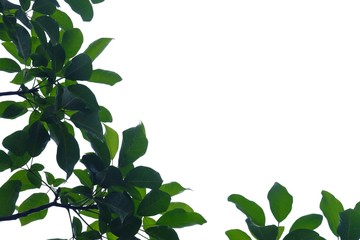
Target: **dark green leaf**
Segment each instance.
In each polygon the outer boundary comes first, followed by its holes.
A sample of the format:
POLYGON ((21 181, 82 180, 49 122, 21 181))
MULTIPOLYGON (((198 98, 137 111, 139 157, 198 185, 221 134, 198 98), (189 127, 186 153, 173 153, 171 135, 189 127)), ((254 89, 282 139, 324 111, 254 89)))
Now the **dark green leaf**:
POLYGON ((0 217, 3 217, 12 215, 15 210, 16 202, 18 198, 21 187, 21 182, 16 180, 12 181, 10 180, 6 182, 0 187, 0 203, 1 201, 0 208, 0 217))
POLYGON ((27 11, 30 7, 30 0, 21 0, 19 1, 21 6, 24 11, 27 11))
POLYGON ((167 212, 158 219, 157 224, 158 225, 165 225, 172 228, 179 228, 186 227, 194 225, 201 225, 205 223, 206 223, 206 221, 200 214, 193 212, 186 212, 185 210, 178 208, 167 212))
POLYGON ((85 21, 91 21, 93 17, 93 9, 91 4, 89 0, 65 0, 66 3, 68 3, 73 11, 80 15, 84 22, 85 21))
POLYGON ((123 221, 128 215, 133 213, 134 211, 134 206, 132 201, 129 195, 125 193, 115 192, 111 192, 106 196, 104 200, 104 204, 114 213, 118 215, 119 218, 123 221))
POLYGON ((50 139, 50 137, 42 122, 38 121, 35 122, 35 123, 31 125, 28 132, 30 141, 29 142, 28 151, 30 155, 30 156, 35 157, 39 155, 45 148, 50 139))
POLYGON ((28 147, 29 141, 29 136, 27 132, 23 130, 21 130, 13 133, 5 138, 4 139, 2 145, 3 143, 3 146, 16 155, 21 156, 23 156, 26 152, 28 147))
POLYGON ((32 9, 37 12, 45 14, 50 15, 54 13, 56 9, 56 7, 59 7, 59 5, 56 0, 35 0, 34 5, 33 3, 32 9))
POLYGON ((27 171, 26 175, 27 177, 27 178, 32 185, 36 188, 40 188, 42 183, 42 178, 38 171, 27 171))
POLYGON ((177 234, 173 229, 166 226, 154 226, 156 227, 151 227, 146 229, 145 232, 151 237, 157 240, 179 240, 179 238, 177 234))
POLYGON ((53 185, 53 183, 55 179, 55 177, 49 172, 44 172, 46 177, 46 180, 49 185, 53 185))
POLYGON ((73 217, 72 223, 72 227, 73 231, 75 234, 75 236, 79 235, 82 231, 82 224, 80 220, 76 217, 73 217))
POLYGON ((237 194, 233 194, 228 197, 228 201, 229 201, 235 204, 238 209, 254 222, 254 224, 261 226, 265 226, 265 216, 264 212, 260 206, 254 202, 249 200, 242 196, 237 194))
POLYGON ((0 58, 0 71, 4 71, 10 73, 19 72, 21 69, 19 65, 14 60, 7 58, 0 58))
POLYGON ((25 26, 29 29, 32 29, 32 27, 31 23, 26 14, 23 10, 20 9, 16 11, 15 16, 17 19, 21 21, 24 25, 25 26))
POLYGON ((169 182, 171 183, 164 184, 160 187, 160 191, 161 190, 168 193, 170 196, 174 196, 181 193, 186 190, 190 190, 188 189, 187 189, 182 186, 177 182, 169 182))
POLYGON ((55 73, 61 71, 65 62, 65 51, 61 45, 58 44, 53 46, 51 45, 48 46, 48 51, 51 61, 51 65, 52 69, 55 73))
POLYGON ((83 35, 80 29, 76 28, 71 28, 73 29, 66 30, 63 35, 61 44, 65 50, 66 55, 66 59, 69 59, 75 56, 76 54, 80 49, 82 45, 83 41, 83 35))
POLYGON ((332 232, 335 236, 339 236, 337 232, 337 229, 340 222, 340 217, 339 213, 343 211, 345 211, 344 210, 343 206, 339 200, 335 198, 332 194, 326 191, 322 191, 322 198, 320 204, 320 208, 328 222, 328 224, 332 232))
POLYGON ((291 211, 292 208, 293 198, 288 192, 287 189, 280 184, 276 182, 272 187, 268 193, 268 198, 271 210, 273 214, 273 215, 278 222, 279 223, 283 221, 288 215, 291 211))
POLYGON ((308 214, 310 215, 306 215, 299 218, 294 222, 289 231, 290 232, 299 229, 306 229, 313 230, 320 226, 322 222, 323 217, 319 214, 308 214))
POLYGON ((134 162, 139 158, 144 155, 147 149, 148 143, 146 136, 144 125, 141 122, 138 126, 128 129, 123 132, 123 139, 121 148, 119 156, 119 166, 122 167, 126 165, 134 162))
POLYGON ((39 40, 44 47, 46 47, 48 43, 47 40, 46 33, 45 35, 45 30, 43 30, 43 27, 36 21, 32 21, 33 28, 35 32, 35 33, 38 37, 39 40))
POLYGON ((92 63, 90 58, 85 54, 79 54, 72 59, 67 66, 65 70, 64 76, 66 79, 73 80, 87 80, 91 77, 92 71, 92 63))
POLYGON ((87 136, 91 144, 91 146, 101 160, 105 167, 109 166, 111 161, 110 158, 110 153, 106 143, 105 142, 90 134, 87 134, 87 136))
POLYGON ((76 140, 73 136, 69 134, 65 134, 63 139, 60 140, 57 149, 57 154, 56 156, 59 167, 66 172, 67 176, 67 178, 69 178, 73 171, 75 165, 78 161, 80 157, 80 153, 79 146, 76 140))
POLYGON ((119 218, 118 218, 111 222, 110 228, 112 233, 122 238, 127 239, 132 237, 135 236, 138 232, 140 228, 142 223, 141 219, 135 216, 127 216, 123 221, 119 218))
POLYGON ((92 91, 86 86, 81 84, 75 84, 64 88, 63 94, 61 96, 62 107, 66 109, 73 110, 85 110, 87 109, 98 110, 99 108, 96 98, 92 91))
POLYGON ((159 190, 151 190, 144 198, 141 202, 138 208, 137 213, 141 216, 153 216, 162 212, 166 211, 170 203, 171 199, 170 195, 166 193, 159 190))
POLYGON ((106 167, 101 159, 94 153, 87 153, 82 157, 81 161, 91 173, 95 173, 100 172, 106 168, 106 167))
POLYGON ((85 186, 89 187, 93 187, 91 186, 93 185, 88 172, 89 171, 85 170, 76 169, 75 168, 74 173, 82 184, 85 186))
POLYGON ((41 16, 37 18, 36 17, 36 22, 39 24, 43 31, 45 31, 49 37, 52 44, 54 45, 58 44, 59 40, 59 35, 60 37, 59 30, 59 26, 57 22, 53 19, 51 17, 45 16, 41 16))
POLYGON ((94 4, 97 4, 103 2, 105 0, 92 0, 90 1, 94 4))
POLYGON ((348 209, 343 212, 340 213, 340 223, 337 231, 339 235, 341 240, 359 240, 360 238, 360 215, 356 210, 352 209, 348 209))
POLYGON ((278 227, 274 226, 276 225, 260 226, 256 225, 249 217, 248 219, 247 217, 246 222, 251 233, 259 240, 275 240, 277 239, 278 231, 278 227))
POLYGON ((101 83, 113 86, 114 85, 118 82, 119 82, 123 79, 116 73, 111 71, 100 69, 97 69, 93 70, 92 74, 88 82, 101 83))
POLYGON ((32 163, 30 170, 33 171, 42 171, 44 168, 45 167, 41 164, 37 163, 33 164, 32 163))
POLYGON ((0 172, 1 172, 10 168, 11 166, 11 160, 9 156, 2 150, 0 150, 0 172))
POLYGON ((27 111, 27 109, 23 103, 20 103, 12 101, 2 101, 4 102, 0 102, 0 117, 3 118, 10 119, 14 119, 26 113, 27 111))
POLYGON ((119 138, 118 134, 115 130, 108 126, 104 124, 105 128, 105 133, 104 138, 109 150, 111 160, 112 159, 114 159, 119 147, 119 138))
POLYGON ((247 235, 249 234, 247 234, 241 230, 237 229, 230 229, 232 230, 228 230, 225 232, 226 234, 229 239, 230 240, 251 240, 251 238, 247 235))
POLYGON ((127 175, 124 181, 138 187, 145 188, 158 189, 161 185, 163 181, 159 173, 152 169, 148 167, 142 166, 138 166, 130 171, 127 175))
POLYGON ((298 229, 291 232, 284 237, 284 240, 319 240, 319 234, 312 230, 308 229, 298 229))
POLYGON ((39 188, 39 186, 35 186, 29 179, 28 176, 28 171, 26 170, 20 170, 12 175, 9 179, 10 180, 17 180, 21 182, 21 187, 20 191, 24 191, 26 190, 39 188))
MULTIPOLYGON (((29 197, 20 205, 18 209, 19 213, 21 213, 29 210, 49 203, 49 198, 47 194, 43 193, 34 193, 29 197)), ((43 209, 45 210, 38 211, 30 214, 24 217, 20 218, 21 225, 23 226, 34 221, 43 219, 46 217, 47 213, 47 209, 43 209)))
POLYGON ((20 168, 26 164, 28 163, 31 158, 31 156, 27 153, 21 156, 15 155, 14 153, 10 152, 8 154, 11 160, 11 171, 12 171, 16 169, 20 168))
POLYGON ((55 20, 64 31, 68 30, 73 28, 73 24, 71 19, 66 13, 61 11, 57 9, 52 15, 51 17, 55 20))
POLYGON ((19 85, 24 84, 34 79, 34 78, 31 74, 30 75, 28 70, 25 70, 18 72, 15 76, 11 82, 11 83, 19 85))
POLYGON ((110 42, 113 39, 111 38, 100 38, 91 43, 88 47, 84 52, 84 53, 88 55, 93 62, 99 55, 100 55, 110 42))
POLYGON ((18 55, 26 61, 29 57, 30 56, 32 41, 31 43, 31 38, 29 33, 25 28, 20 25, 17 25, 15 28, 15 38, 13 41, 16 46, 18 51, 18 55))
POLYGON ((85 130, 100 140, 103 139, 103 135, 102 126, 97 113, 96 111, 85 111, 83 112, 78 112, 71 116, 70 120, 74 123, 77 128, 85 130))
POLYGON ((109 110, 102 106, 100 106, 100 108, 99 113, 98 111, 99 117, 101 122, 112 122, 113 118, 112 120, 112 116, 109 110))

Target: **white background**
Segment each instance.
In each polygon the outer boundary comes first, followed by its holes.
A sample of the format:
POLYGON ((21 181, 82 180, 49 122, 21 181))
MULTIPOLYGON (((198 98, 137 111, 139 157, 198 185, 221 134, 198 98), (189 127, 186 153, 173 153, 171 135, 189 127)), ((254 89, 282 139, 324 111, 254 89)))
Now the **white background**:
MULTIPOLYGON (((289 227, 295 218, 310 213, 320 213, 319 205, 322 190, 328 190, 344 203, 345 208, 353 207, 360 198, 360 190, 358 186, 359 172, 360 117, 359 110, 360 18, 358 1, 290 1, 194 0, 171 1, 167 0, 140 0, 122 1, 109 0, 95 7, 95 19, 90 23, 78 25, 82 29, 86 39, 84 46, 101 36, 115 38, 100 58, 95 61, 95 68, 114 70, 125 79, 114 87, 92 85, 100 103, 112 111, 115 121, 111 126, 119 132, 143 122, 146 128, 149 141, 148 153, 137 164, 149 166, 160 172, 165 182, 176 181, 191 189, 173 200, 187 202, 208 220, 207 224, 179 231, 181 239, 189 240, 208 239, 227 239, 224 233, 229 228, 244 228, 245 217, 226 198, 232 193, 239 193, 263 206, 266 212, 270 214, 266 194, 275 181, 285 186, 294 197, 294 210, 283 224, 289 227)), ((66 212, 49 209, 49 220, 40 221, 21 228, 19 222, 0 224, 0 239, 41 239, 71 236, 66 212)), ((327 231, 325 219, 321 233, 327 239, 337 239, 327 231)), ((9 122, 1 121, 1 129, 8 128, 9 122)), ((267 224, 276 224, 272 217, 267 217, 267 224)), ((1 79, 1 89, 5 88, 6 79, 1 79)), ((56 161, 51 157, 47 161, 56 161)))

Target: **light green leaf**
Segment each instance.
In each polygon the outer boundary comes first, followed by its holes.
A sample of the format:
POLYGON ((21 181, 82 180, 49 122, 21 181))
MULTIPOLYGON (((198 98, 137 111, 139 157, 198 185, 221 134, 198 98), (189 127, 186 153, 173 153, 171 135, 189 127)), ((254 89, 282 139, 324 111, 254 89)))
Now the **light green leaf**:
POLYGON ((360 238, 360 215, 356 210, 352 209, 348 209, 343 212, 340 213, 340 223, 337 231, 340 237, 340 239, 345 240, 359 240, 360 238))
POLYGON ((4 71, 10 73, 19 72, 21 69, 17 62, 14 61, 14 60, 7 58, 0 58, 0 71, 4 71))
POLYGON ((158 225, 164 225, 173 228, 179 228, 186 227, 194 225, 201 225, 205 223, 206 223, 206 221, 200 214, 193 212, 186 212, 185 210, 178 208, 167 212, 158 219, 157 224, 158 225))
POLYGON ((289 231, 290 232, 299 229, 306 229, 313 230, 320 226, 322 222, 323 218, 322 215, 318 214, 308 214, 310 215, 306 215, 299 218, 294 222, 289 231))
POLYGON ((73 29, 66 30, 63 35, 61 44, 65 50, 66 55, 66 59, 69 59, 76 55, 76 54, 80 49, 82 45, 83 41, 83 35, 80 29, 76 28, 71 28, 73 29))
POLYGON ((112 122, 112 116, 109 110, 106 108, 102 106, 100 106, 100 108, 99 113, 98 111, 99 117, 101 122, 112 122))
POLYGON ((91 77, 92 71, 92 63, 90 58, 85 54, 80 54, 76 56, 67 64, 64 75, 65 78, 71 80, 87 80, 91 77))
POLYGON ((21 182, 16 180, 10 180, 6 182, 0 187, 0 217, 3 217, 12 215, 15 210, 16 202, 18 198, 21 187, 21 182))
POLYGON ((153 216, 163 212, 166 211, 170 203, 171 199, 170 195, 166 193, 159 190, 151 190, 144 198, 141 202, 138 208, 137 213, 141 216, 153 216))
POLYGON ((343 204, 330 193, 326 191, 322 191, 321 194, 322 194, 322 198, 320 204, 320 209, 322 210, 323 214, 327 220, 330 229, 334 235, 338 237, 337 229, 340 222, 340 212, 344 211, 343 204))
POLYGON ((72 173, 75 165, 78 161, 80 157, 80 153, 79 146, 76 140, 73 136, 69 134, 65 134, 62 139, 60 139, 57 149, 57 154, 56 156, 57 162, 60 168, 66 172, 67 176, 66 178, 68 179, 72 173))
POLYGON ((268 193, 268 198, 271 210, 273 214, 273 215, 278 222, 279 223, 283 221, 288 215, 291 211, 292 208, 293 198, 288 192, 287 189, 280 184, 276 182, 272 187, 268 193))
POLYGON ((110 42, 113 39, 111 38, 100 38, 91 43, 88 47, 84 52, 84 53, 88 55, 93 62, 99 55, 100 55, 110 42))
POLYGON ((142 166, 138 166, 130 171, 127 175, 124 181, 138 187, 145 188, 158 189, 161 185, 163 181, 159 173, 154 170, 151 168, 142 166))
POLYGON ((89 175, 88 171, 84 169, 84 170, 79 169, 75 169, 74 172, 74 173, 77 177, 81 183, 82 184, 85 186, 90 187, 94 186, 93 185, 89 175))
POLYGON ((248 236, 249 235, 241 230, 237 229, 230 229, 232 230, 227 230, 225 233, 229 239, 230 240, 250 240, 252 239, 248 236))
POLYGON ((170 196, 174 196, 181 193, 186 190, 190 190, 182 186, 177 182, 171 182, 169 183, 164 184, 160 187, 160 191, 161 190, 168 193, 170 196))
POLYGON ((85 21, 91 21, 93 17, 93 9, 91 4, 89 0, 65 0, 66 3, 70 5, 71 9, 75 12, 80 15, 84 22, 85 21))
POLYGON ((106 144, 108 147, 111 159, 114 159, 119 147, 119 137, 117 132, 113 129, 105 124, 104 123, 105 129, 105 134, 104 136, 106 144))
POLYGON ((166 226, 156 226, 154 227, 150 227, 145 230, 146 233, 151 237, 157 240, 179 240, 179 238, 177 234, 174 229, 170 228, 166 226))
MULTIPOLYGON (((34 193, 29 197, 20 205, 18 209, 19 213, 21 213, 29 210, 35 208, 42 206, 49 203, 49 198, 47 194, 43 193, 34 193)), ((34 221, 43 219, 46 217, 47 213, 47 209, 43 209, 45 210, 38 211, 30 214, 24 217, 20 218, 21 225, 23 226, 34 221)))
POLYGON ((182 209, 187 212, 194 212, 194 211, 188 204, 181 202, 171 202, 167 210, 168 211, 170 211, 174 209, 178 209, 178 208, 182 209))
POLYGON ((123 79, 116 73, 111 71, 100 69, 96 69, 94 70, 93 70, 92 74, 89 80, 89 82, 99 83, 106 84, 112 86, 121 81, 123 79))

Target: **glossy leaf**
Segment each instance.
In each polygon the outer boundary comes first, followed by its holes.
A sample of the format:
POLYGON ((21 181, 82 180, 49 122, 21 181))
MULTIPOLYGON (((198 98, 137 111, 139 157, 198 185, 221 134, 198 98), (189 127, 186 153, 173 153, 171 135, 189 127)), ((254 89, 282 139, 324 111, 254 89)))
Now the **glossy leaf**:
POLYGON ((241 230, 237 229, 230 229, 232 230, 227 230, 225 233, 227 236, 229 240, 250 240, 252 239, 248 236, 249 235, 241 230))
POLYGON ((177 182, 171 182, 169 183, 168 183, 161 185, 160 190, 161 190, 167 193, 171 196, 174 196, 179 194, 186 190, 190 190, 182 186, 177 182))
POLYGON ((171 199, 170 195, 166 193, 159 190, 151 190, 144 198, 141 202, 138 208, 137 213, 141 216, 153 216, 162 212, 166 211, 170 203, 171 199))
POLYGON ((19 72, 21 69, 17 62, 14 61, 14 60, 7 58, 0 58, 0 71, 4 71, 10 73, 12 73, 19 72))
POLYGON ((205 223, 206 223, 206 221, 200 214, 193 212, 186 212, 185 210, 178 208, 167 212, 158 219, 157 224, 158 225, 165 225, 172 228, 179 228, 186 227, 194 225, 201 225, 205 223))
POLYGON ((91 77, 92 71, 92 63, 90 58, 85 54, 79 54, 72 59, 66 67, 64 75, 65 78, 71 80, 87 80, 91 77))
POLYGON ((14 119, 20 116, 21 116, 27 112, 27 109, 24 104, 12 101, 2 101, 4 102, 0 102, 0 117, 3 118, 10 119, 14 119))
POLYGON ((36 21, 42 29, 42 30, 46 32, 49 37, 52 44, 55 45, 59 42, 59 36, 60 38, 59 30, 59 26, 57 22, 53 19, 51 17, 45 16, 41 16, 37 18, 36 17, 36 21))
POLYGON ((260 226, 256 225, 252 220, 248 218, 247 217, 246 222, 251 233, 259 240, 275 240, 277 239, 278 231, 278 227, 274 226, 276 225, 260 226))
POLYGON ((319 234, 312 230, 308 229, 298 229, 291 232, 284 237, 284 240, 319 240, 320 238, 319 234))
POLYGON ((308 214, 310 215, 306 215, 299 218, 294 222, 289 231, 290 232, 291 232, 298 229, 306 229, 313 230, 320 226, 322 222, 323 218, 322 215, 318 214, 308 214))
POLYGON ((119 138, 118 134, 115 130, 108 126, 104 124, 105 128, 105 133, 104 137, 106 144, 108 147, 111 159, 114 159, 119 147, 119 138))
POLYGON ((97 69, 93 70, 92 74, 89 80, 89 82, 100 83, 112 86, 121 81, 123 79, 116 73, 111 71, 100 69, 97 69))
POLYGON ((91 4, 89 0, 65 0, 66 3, 70 5, 71 9, 75 12, 80 15, 83 21, 91 21, 93 17, 93 9, 91 4))
POLYGON ((287 189, 280 184, 276 182, 272 187, 268 193, 268 198, 271 210, 273 214, 273 215, 278 222, 279 223, 283 221, 288 215, 291 211, 292 208, 293 198, 288 192, 287 189))
POLYGON ((93 61, 100 55, 110 42, 111 42, 112 38, 100 38, 91 43, 88 47, 84 52, 85 54, 89 56, 92 61, 93 61))
MULTIPOLYGON (((29 210, 35 208, 42 206, 49 203, 49 198, 47 194, 43 193, 34 193, 24 201, 22 203, 19 207, 18 209, 19 213, 21 213, 29 210)), ((43 209, 45 210, 38 211, 30 214, 24 217, 20 218, 21 225, 23 226, 34 221, 43 219, 46 217, 47 213, 47 209, 43 209)))
POLYGON ((82 45, 83 41, 83 35, 80 29, 76 28, 71 28, 73 29, 66 30, 63 35, 61 44, 63 47, 65 51, 66 55, 66 59, 69 59, 75 56, 80 49, 82 45))
POLYGON ((339 200, 335 198, 332 194, 326 191, 322 191, 321 194, 322 194, 322 198, 320 204, 320 208, 323 213, 323 214, 327 220, 330 229, 335 236, 339 236, 337 232, 337 229, 340 222, 340 217, 339 213, 343 211, 345 211, 344 210, 343 206, 339 200))
POLYGON ((57 162, 60 168, 66 172, 67 176, 66 178, 69 178, 73 171, 75 165, 78 161, 80 157, 80 153, 79 146, 75 138, 69 134, 65 134, 62 139, 60 139, 57 149, 57 154, 56 156, 57 162))
POLYGON ((3 217, 12 215, 15 210, 16 202, 18 198, 21 187, 21 182, 16 180, 12 181, 10 180, 6 182, 0 187, 0 217, 3 217))
POLYGON ((151 227, 146 229, 145 232, 151 237, 157 240, 179 240, 179 238, 177 234, 173 229, 166 226, 154 226, 156 227, 151 227))
POLYGON ((13 133, 5 138, 4 139, 2 143, 3 143, 3 146, 16 155, 20 156, 24 155, 27 151, 28 146, 29 142, 29 136, 27 132, 22 130, 21 130, 13 133))
POLYGON ((247 217, 251 219, 254 224, 261 226, 265 226, 265 216, 264 212, 260 206, 254 202, 252 201, 247 199, 241 195, 235 194, 233 194, 228 197, 228 201, 234 203, 239 210, 244 213, 247 217))
POLYGON ((1 172, 10 168, 11 166, 11 160, 9 156, 2 150, 0 150, 0 172, 1 172))
POLYGON ((138 187, 145 188, 158 189, 161 185, 163 181, 159 173, 149 167, 139 166, 130 171, 127 175, 124 181, 138 187))
POLYGON ((132 163, 145 154, 148 144, 148 140, 147 140, 144 126, 141 122, 138 126, 128 129, 123 132, 123 138, 122 145, 120 150, 119 159, 119 166, 122 167, 131 163, 132 163))
POLYGON ((96 111, 87 111, 81 112, 79 111, 71 116, 70 120, 74 123, 77 128, 85 130, 94 136, 99 139, 103 139, 103 133, 102 126, 98 117, 98 115, 96 111))
POLYGON ((340 213, 340 223, 337 231, 339 235, 341 240, 359 240, 360 238, 360 215, 357 211, 352 209, 348 209, 343 212, 340 213))
POLYGON ((31 125, 28 132, 29 136, 29 142, 28 151, 30 155, 30 156, 35 157, 39 155, 45 148, 50 139, 50 137, 47 131, 44 126, 40 121, 37 121, 31 125))

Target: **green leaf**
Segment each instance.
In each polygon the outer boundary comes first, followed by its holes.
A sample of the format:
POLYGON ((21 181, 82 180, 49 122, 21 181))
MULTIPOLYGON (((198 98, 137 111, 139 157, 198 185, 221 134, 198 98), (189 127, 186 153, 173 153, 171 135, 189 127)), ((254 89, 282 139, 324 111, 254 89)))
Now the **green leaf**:
POLYGON ((111 42, 112 38, 100 38, 91 43, 88 47, 84 52, 84 53, 88 55, 93 62, 99 55, 100 55, 110 42, 111 42))
POLYGON ((110 153, 107 144, 103 141, 96 137, 91 134, 88 134, 86 135, 91 144, 91 146, 101 160, 103 164, 105 167, 109 166, 111 161, 110 158, 110 153))
POLYGON ((340 213, 340 223, 338 227, 337 233, 339 234, 341 240, 359 240, 360 238, 360 215, 356 210, 352 209, 348 209, 343 212, 340 213))
POLYGON ((151 227, 156 226, 156 222, 153 218, 147 217, 143 217, 143 229, 146 230, 146 229, 151 227))
POLYGON ((31 23, 26 14, 23 10, 20 9, 15 12, 15 16, 18 20, 22 21, 20 22, 29 29, 32 29, 32 27, 31 23))
POLYGON ((75 12, 80 15, 83 21, 91 21, 93 17, 93 9, 91 4, 89 0, 65 0, 66 3, 70 5, 71 9, 75 12))
POLYGON ((291 211, 292 208, 293 198, 288 192, 287 189, 280 184, 276 182, 272 187, 268 193, 268 198, 271 210, 273 214, 273 215, 278 222, 279 223, 283 221, 288 215, 291 211))
POLYGON ((17 62, 14 61, 14 60, 7 58, 0 58, 0 71, 4 71, 10 73, 18 72, 22 70, 21 69, 17 62))
POLYGON ((85 186, 90 187, 94 186, 93 185, 88 172, 89 171, 85 170, 76 169, 75 168, 74 173, 77 177, 81 183, 82 184, 85 186))
POLYGON ((343 206, 339 200, 335 198, 332 194, 326 191, 322 191, 321 194, 322 194, 322 198, 320 204, 320 209, 322 210, 323 214, 327 220, 330 229, 334 235, 338 237, 337 229, 340 222, 340 217, 339 213, 343 211, 345 211, 344 210, 343 206))
POLYGON ((306 229, 313 230, 320 226, 322 222, 323 218, 322 215, 318 214, 308 214, 310 215, 306 215, 299 218, 294 222, 289 231, 290 232, 291 232, 298 229, 306 229))
POLYGON ((177 234, 174 229, 170 228, 166 226, 154 226, 156 227, 151 227, 146 229, 145 232, 151 237, 157 240, 179 240, 179 238, 177 234))
POLYGON ((25 28, 20 25, 17 25, 15 28, 15 34, 16 38, 13 41, 16 46, 18 51, 18 55, 26 61, 29 57, 30 56, 32 41, 31 43, 31 38, 29 33, 25 28))
POLYGON ((30 170, 33 171, 42 171, 44 168, 45 167, 41 164, 37 163, 33 164, 32 163, 30 170))
POLYGON ((284 237, 284 240, 317 240, 321 239, 319 235, 319 234, 312 230, 308 229, 298 229, 291 232, 284 237))
POLYGON ((166 193, 159 190, 151 190, 144 198, 141 202, 138 208, 137 213, 141 216, 153 216, 162 212, 166 211, 170 203, 171 199, 170 195, 166 193))
POLYGON ((47 183, 50 185, 53 185, 55 178, 50 172, 46 172, 45 170, 44 174, 45 173, 47 183))
POLYGON ((146 136, 144 125, 141 122, 138 126, 128 129, 123 132, 123 138, 122 145, 120 150, 119 159, 119 166, 122 167, 126 165, 130 164, 134 162, 139 158, 144 155, 147 149, 148 143, 146 136))
POLYGON ((95 96, 93 92, 86 86, 81 84, 75 84, 64 88, 64 92, 61 96, 62 107, 66 109, 73 110, 80 110, 80 111, 88 109, 89 110, 98 110, 99 106, 95 96))
POLYGON ((75 236, 79 235, 82 231, 82 224, 80 220, 81 219, 76 218, 78 217, 73 217, 72 223, 72 227, 73 231, 75 234, 75 236))
POLYGON ((109 110, 102 106, 100 106, 100 108, 99 113, 98 111, 99 117, 101 122, 112 122, 113 118, 112 120, 112 116, 109 110))
POLYGON ((89 80, 89 82, 99 83, 106 84, 112 86, 121 81, 123 79, 116 73, 111 71, 100 69, 96 69, 94 70, 93 70, 92 74, 89 80))
POLYGON ((90 1, 94 4, 97 4, 103 2, 105 0, 92 0, 90 1))
POLYGON ((73 136, 69 134, 65 134, 63 138, 64 139, 60 139, 57 149, 57 154, 56 156, 57 162, 60 168, 65 171, 67 175, 67 179, 69 178, 73 171, 75 165, 78 161, 80 157, 80 151, 79 146, 76 140, 73 136))
POLYGON ((23 167, 24 165, 28 163, 31 158, 31 156, 27 153, 21 156, 15 155, 14 153, 10 152, 8 154, 9 158, 10 156, 11 162, 11 171, 12 171, 19 168, 23 167))
POLYGON ((112 186, 118 186, 123 185, 123 178, 121 173, 119 169, 113 166, 110 166, 100 172, 96 173, 93 182, 104 188, 109 188, 112 186))
POLYGON ((33 3, 32 9, 37 12, 45 14, 50 15, 54 13, 56 9, 56 7, 59 7, 59 5, 56 0, 35 0, 34 5, 33 3))
POLYGON ((124 181, 138 187, 145 188, 158 189, 161 185, 163 181, 159 173, 154 170, 151 168, 143 166, 138 166, 130 171, 127 175, 124 181))
POLYGON ((125 193, 115 192, 111 192, 106 196, 104 200, 104 204, 114 213, 118 215, 119 218, 123 221, 128 215, 133 213, 134 211, 134 206, 132 201, 129 195, 125 193))
MULTIPOLYGON (((42 206, 49 203, 49 198, 47 194, 43 193, 34 193, 29 197, 20 205, 18 209, 19 213, 21 213, 29 210, 35 208, 42 206)), ((46 209, 32 213, 24 217, 20 218, 21 225, 23 226, 34 221, 43 219, 46 217, 47 213, 47 207, 46 209)))
POLYGON ((264 212, 260 206, 254 202, 249 200, 242 196, 237 194, 233 194, 228 197, 228 201, 234 203, 239 210, 244 213, 247 217, 251 219, 254 224, 261 226, 265 226, 265 216, 264 212))
POLYGON ((65 62, 65 51, 61 45, 58 44, 54 46, 50 45, 48 47, 48 52, 51 60, 51 64, 52 70, 56 73, 62 70, 63 66, 65 62))
POLYGON ((249 234, 247 234, 241 230, 237 229, 230 229, 232 230, 227 230, 225 233, 229 239, 230 240, 251 240, 251 238, 247 235, 249 234))
POLYGON ((30 8, 30 0, 21 0, 19 1, 23 10, 26 11, 30 8))
MULTIPOLYGON (((168 211, 170 211, 174 209, 182 209, 187 212, 194 212, 194 211, 188 204, 181 202, 171 202, 167 210, 168 211)), ((161 191, 161 188, 160 189, 161 191)))
POLYGON ((108 126, 104 124, 105 128, 105 133, 104 138, 109 150, 111 160, 112 159, 114 159, 119 147, 119 138, 118 134, 115 130, 108 126))
POLYGON ((64 31, 68 30, 73 28, 73 24, 71 19, 66 13, 61 11, 57 9, 51 16, 59 25, 64 31))
POLYGON ((82 45, 83 41, 83 35, 80 29, 76 28, 71 28, 73 29, 66 30, 63 35, 61 44, 65 50, 66 59, 69 59, 75 56, 76 54, 80 49, 82 45))
POLYGON ((72 59, 66 67, 64 75, 65 78, 71 80, 87 80, 91 77, 92 71, 92 63, 90 58, 85 54, 79 54, 72 59))
POLYGON ((14 44, 16 43, 10 42, 3 42, 1 43, 8 53, 9 53, 18 61, 22 64, 26 63, 25 62, 23 58, 19 56, 19 52, 18 47, 14 44))
POLYGON ((20 170, 12 175, 9 179, 10 180, 16 180, 21 182, 21 187, 20 191, 26 191, 26 190, 39 188, 40 186, 37 185, 37 186, 33 184, 34 183, 30 181, 28 177, 29 176, 28 171, 29 170, 20 170))
POLYGON ((96 111, 87 111, 81 112, 79 111, 71 116, 70 120, 74 123, 77 128, 85 130, 94 136, 99 139, 103 139, 103 132, 101 123, 98 117, 98 115, 96 111))
POLYGON ((2 101, 4 102, 0 102, 0 117, 3 118, 10 119, 14 119, 26 113, 27 111, 27 109, 23 103, 20 103, 12 101, 2 101))
POLYGON ((23 130, 21 130, 13 133, 5 138, 4 139, 2 143, 4 147, 10 151, 11 152, 18 156, 20 156, 24 155, 27 151, 28 146, 29 142, 29 136, 27 132, 23 130))
POLYGON ((37 121, 31 125, 28 132, 30 141, 29 142, 28 151, 30 155, 30 156, 35 157, 41 154, 41 153, 45 148, 50 139, 50 137, 42 122, 38 121, 37 121))
POLYGON ((256 225, 249 217, 248 219, 247 217, 246 222, 250 231, 257 239, 258 240, 275 240, 277 239, 278 231, 278 227, 274 226, 276 225, 260 226, 256 225))
POLYGON ((112 221, 110 226, 111 232, 117 236, 121 237, 121 239, 133 239, 133 238, 138 232, 140 228, 142 223, 141 219, 135 216, 127 216, 122 222, 120 218, 118 218, 112 221))
POLYGON ((169 183, 164 184, 160 187, 160 191, 161 190, 167 193, 171 196, 174 196, 179 194, 186 190, 190 190, 182 186, 177 182, 171 182, 169 183))
POLYGON ((12 181, 13 180, 10 180, 6 182, 0 187, 0 203, 1 201, 0 208, 0 217, 3 217, 12 215, 15 210, 16 202, 18 198, 21 187, 21 182, 16 180, 12 181))
POLYGON ((2 150, 0 150, 0 172, 1 172, 10 168, 11 166, 11 160, 9 156, 2 150))
POLYGON ((158 225, 165 225, 172 228, 179 228, 186 227, 194 225, 201 225, 205 223, 206 223, 206 221, 200 214, 193 212, 186 212, 185 210, 178 208, 167 212, 158 219, 157 224, 158 225))
POLYGON ((52 44, 54 45, 58 44, 60 35, 59 32, 59 26, 57 22, 53 19, 51 17, 45 16, 41 16, 37 18, 36 17, 36 22, 38 23, 42 30, 46 32, 49 37, 52 44))

